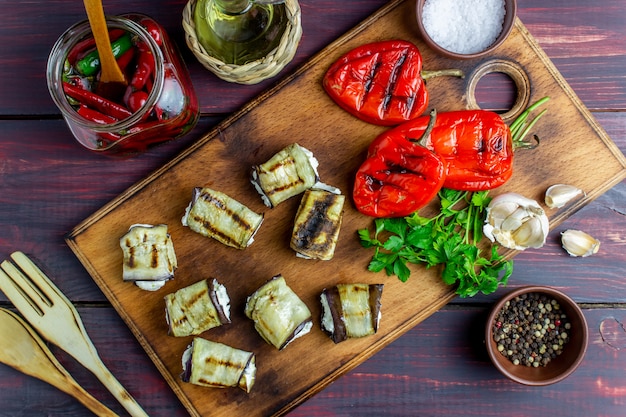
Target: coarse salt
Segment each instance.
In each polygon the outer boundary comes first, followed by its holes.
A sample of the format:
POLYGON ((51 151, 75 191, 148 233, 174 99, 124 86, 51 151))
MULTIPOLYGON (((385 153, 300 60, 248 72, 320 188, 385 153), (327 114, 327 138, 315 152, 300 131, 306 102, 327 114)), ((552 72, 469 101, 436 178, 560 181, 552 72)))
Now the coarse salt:
POLYGON ((422 18, 424 28, 433 41, 445 49, 457 53, 468 54, 480 52, 486 49, 495 42, 503 27, 505 12, 504 0, 426 0, 423 7, 422 18))

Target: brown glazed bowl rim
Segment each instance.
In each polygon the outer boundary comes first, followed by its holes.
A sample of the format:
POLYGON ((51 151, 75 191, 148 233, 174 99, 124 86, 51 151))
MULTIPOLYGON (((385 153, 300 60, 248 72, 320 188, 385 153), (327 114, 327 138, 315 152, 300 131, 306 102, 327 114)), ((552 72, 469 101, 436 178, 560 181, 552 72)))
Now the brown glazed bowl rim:
POLYGON ((516 0, 504 0, 505 6, 507 12, 504 19, 502 31, 494 43, 484 50, 475 53, 465 54, 450 51, 438 45, 428 34, 423 24, 421 16, 423 6, 426 0, 417 0, 415 10, 418 29, 423 41, 432 49, 439 54, 446 57, 456 59, 470 59, 482 57, 488 54, 500 46, 508 37, 515 23, 517 12, 517 5, 516 0))
POLYGON ((531 386, 542 386, 557 383, 569 376, 581 363, 587 350, 588 338, 588 331, 586 319, 581 309, 574 300, 562 292, 553 288, 545 286, 524 286, 510 292, 501 298, 492 308, 485 325, 485 342, 488 354, 495 367, 505 376, 518 383, 531 386), (570 338, 563 352, 544 367, 529 367, 522 365, 515 365, 497 350, 497 345, 493 338, 493 328, 492 324, 496 316, 507 301, 526 293, 543 293, 557 300, 567 316, 572 326, 570 333, 570 338))

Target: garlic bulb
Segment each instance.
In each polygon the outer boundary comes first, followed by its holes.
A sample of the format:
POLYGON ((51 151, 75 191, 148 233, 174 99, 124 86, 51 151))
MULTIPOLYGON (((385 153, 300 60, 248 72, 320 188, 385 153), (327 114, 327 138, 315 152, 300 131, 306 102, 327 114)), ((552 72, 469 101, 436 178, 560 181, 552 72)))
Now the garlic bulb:
POLYGON ((529 248, 539 248, 543 246, 549 232, 549 221, 544 211, 537 202, 515 193, 505 193, 493 198, 486 210, 487 214, 483 229, 484 235, 493 242, 496 241, 503 246, 511 249, 522 250, 529 248))
POLYGON ((600 244, 600 241, 599 241, 588 234, 582 231, 570 229, 561 233, 561 239, 563 248, 568 252, 570 256, 575 256, 586 257, 594 254, 598 252, 600 244))
POLYGON ((560 208, 576 197, 580 195, 585 195, 585 193, 580 189, 574 186, 565 184, 556 184, 551 186, 546 190, 545 197, 545 204, 550 208, 560 208))

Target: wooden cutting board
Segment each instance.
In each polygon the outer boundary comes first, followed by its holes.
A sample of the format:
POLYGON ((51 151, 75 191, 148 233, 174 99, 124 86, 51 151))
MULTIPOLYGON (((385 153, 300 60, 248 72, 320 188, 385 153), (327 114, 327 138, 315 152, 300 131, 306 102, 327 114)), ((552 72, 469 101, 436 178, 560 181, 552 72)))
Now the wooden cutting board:
MULTIPOLYGON (((354 118, 335 105, 324 92, 320 82, 329 65, 352 48, 373 41, 396 38, 414 41, 423 53, 426 70, 460 67, 469 75, 487 60, 502 59, 516 63, 528 74, 531 102, 550 95, 549 112, 534 129, 543 141, 537 150, 517 152, 513 180, 491 195, 511 190, 542 202, 545 189, 556 182, 575 185, 586 191, 586 197, 563 209, 548 211, 553 227, 626 177, 626 159, 590 114, 519 20, 505 44, 486 59, 458 62, 435 56, 420 40, 415 29, 413 1, 393 1, 318 54, 272 90, 257 98, 169 163, 128 190, 76 227, 66 241, 120 314, 192 416, 283 415, 435 312, 454 297, 454 289, 442 284, 436 269, 414 268, 408 283, 365 270, 373 252, 360 247, 356 230, 372 226, 372 219, 357 213, 348 197, 340 238, 333 261, 299 260, 289 248, 290 231, 299 200, 298 196, 270 210, 266 208, 248 180, 249 167, 266 161, 276 152, 295 141, 312 151, 319 160, 321 180, 350 194, 353 176, 363 159, 368 144, 386 128, 370 125, 354 118), (250 395, 238 389, 203 388, 181 382, 181 354, 192 338, 175 338, 168 335, 164 315, 164 295, 208 277, 214 277, 226 285, 232 300, 232 324, 205 332, 202 337, 257 353, 257 381, 250 395), (224 192, 266 216, 253 245, 244 250, 233 249, 199 235, 180 225, 194 186, 208 186, 224 192), (311 309, 315 324, 312 332, 279 351, 264 342, 243 313, 246 297, 273 276, 279 273, 311 309), (335 344, 319 329, 319 295, 324 287, 352 282, 384 283, 380 329, 376 335, 335 344), (122 254, 118 241, 132 223, 168 224, 180 265, 175 278, 157 292, 147 292, 122 281, 122 254)), ((431 105, 441 111, 466 108, 466 80, 446 78, 430 80, 431 105)))

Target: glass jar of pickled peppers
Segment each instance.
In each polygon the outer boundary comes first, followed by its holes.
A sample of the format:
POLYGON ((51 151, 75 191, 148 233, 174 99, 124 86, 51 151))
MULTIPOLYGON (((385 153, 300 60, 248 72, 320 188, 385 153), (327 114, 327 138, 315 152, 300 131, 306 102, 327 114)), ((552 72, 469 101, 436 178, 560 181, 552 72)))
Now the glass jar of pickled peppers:
POLYGON ((126 155, 143 151, 153 145, 179 137, 190 131, 198 121, 199 115, 198 103, 188 71, 178 51, 163 28, 151 18, 142 14, 126 14, 119 16, 107 16, 107 24, 114 54, 129 84, 121 97, 105 98, 97 94, 99 61, 89 22, 85 20, 69 28, 55 43, 48 59, 47 72, 48 89, 76 140, 87 149, 105 154, 126 155))

